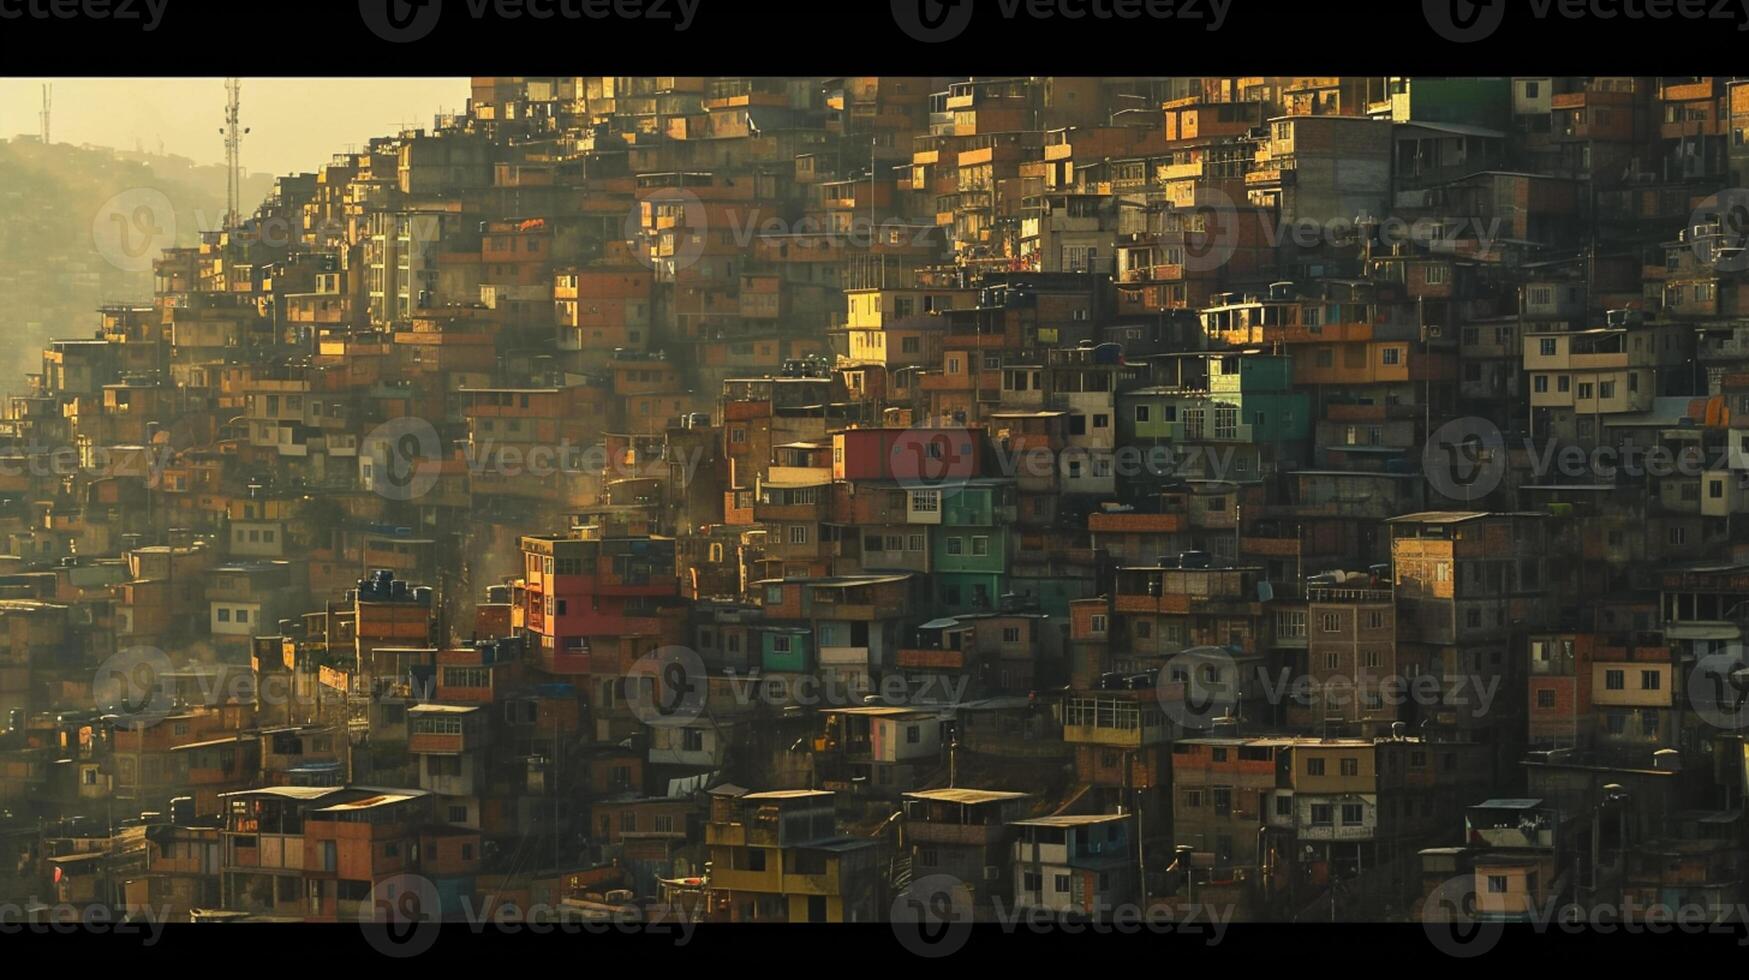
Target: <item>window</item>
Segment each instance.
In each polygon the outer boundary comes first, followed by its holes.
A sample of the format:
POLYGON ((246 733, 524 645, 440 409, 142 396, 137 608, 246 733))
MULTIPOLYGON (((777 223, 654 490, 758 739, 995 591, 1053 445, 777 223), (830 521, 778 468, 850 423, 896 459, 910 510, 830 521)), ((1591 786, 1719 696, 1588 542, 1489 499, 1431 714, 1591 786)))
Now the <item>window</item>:
POLYGON ((1606 682, 1606 689, 1613 691, 1625 690, 1625 671, 1618 669, 1606 670, 1605 678, 1606 682))
POLYGON ((1054 887, 1056 892, 1063 893, 1070 892, 1072 888, 1071 881, 1071 876, 1067 874, 1054 874, 1054 887))
POLYGON ((1313 826, 1330 826, 1332 821, 1333 808, 1331 804, 1315 804, 1310 805, 1310 821, 1313 826))
POLYGON ((1320 776, 1325 775, 1325 760, 1320 757, 1312 757, 1307 759, 1307 775, 1320 776))
POLYGON ((1661 679, 1661 675, 1656 670, 1643 670, 1641 673, 1641 690, 1655 691, 1660 689, 1661 679))
POLYGON ((1555 707, 1556 703, 1556 695, 1553 690, 1545 689, 1537 691, 1537 707, 1545 709, 1551 709, 1555 707))
POLYGON ((1389 366, 1397 365, 1401 363, 1402 348, 1388 347, 1381 350, 1381 358, 1382 364, 1389 366))
POLYGON ((1340 771, 1342 776, 1356 776, 1358 773, 1358 758, 1346 757, 1340 760, 1340 771))
POLYGON ((1151 421, 1150 405, 1135 405, 1134 418, 1135 422, 1145 424, 1151 421))
POLYGON ((1362 804, 1356 803, 1344 803, 1341 807, 1341 822, 1345 825, 1354 826, 1361 825, 1364 821, 1362 804))
POLYGON ((1507 877, 1503 875, 1488 875, 1488 891, 1493 894, 1502 894, 1507 892, 1508 888, 1507 877))

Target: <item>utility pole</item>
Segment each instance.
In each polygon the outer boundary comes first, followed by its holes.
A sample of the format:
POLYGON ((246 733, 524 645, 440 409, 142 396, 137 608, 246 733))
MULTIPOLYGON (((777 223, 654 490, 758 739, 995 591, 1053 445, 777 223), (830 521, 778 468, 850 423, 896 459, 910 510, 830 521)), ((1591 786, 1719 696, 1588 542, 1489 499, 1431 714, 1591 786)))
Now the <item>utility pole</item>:
POLYGON ((45 146, 50 145, 51 139, 52 83, 44 83, 42 87, 42 108, 40 114, 40 142, 45 146))

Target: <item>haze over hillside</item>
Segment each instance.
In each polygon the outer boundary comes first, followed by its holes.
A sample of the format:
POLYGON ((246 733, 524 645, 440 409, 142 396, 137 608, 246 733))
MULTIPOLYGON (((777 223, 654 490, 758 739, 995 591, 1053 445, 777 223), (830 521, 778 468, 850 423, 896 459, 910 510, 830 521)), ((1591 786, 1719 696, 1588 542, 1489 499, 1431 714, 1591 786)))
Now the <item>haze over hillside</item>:
MULTIPOLYGON (((5 346, 0 356, 1 390, 14 394, 23 391, 23 374, 41 371, 41 348, 49 339, 89 336, 97 326, 96 308, 105 303, 129 301, 149 302, 153 289, 149 259, 116 262, 97 240, 106 221, 134 221, 130 196, 118 199, 129 214, 117 215, 117 195, 158 192, 173 206, 174 218, 141 215, 154 229, 156 247, 198 244, 200 231, 218 226, 225 210, 225 172, 223 166, 199 165, 185 158, 56 143, 45 147, 32 136, 0 141, 0 306, 5 346)), ((271 190, 272 175, 256 174, 245 177, 243 200, 247 212, 271 190)))

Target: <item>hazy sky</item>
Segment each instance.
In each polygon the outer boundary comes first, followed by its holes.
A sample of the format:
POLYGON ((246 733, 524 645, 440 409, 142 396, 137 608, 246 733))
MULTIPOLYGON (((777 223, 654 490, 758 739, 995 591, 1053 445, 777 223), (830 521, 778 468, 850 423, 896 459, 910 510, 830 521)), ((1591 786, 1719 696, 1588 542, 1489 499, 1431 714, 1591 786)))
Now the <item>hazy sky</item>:
MULTIPOLYGON (((395 133, 405 124, 429 128, 435 113, 462 111, 469 92, 466 78, 242 78, 241 123, 252 131, 243 140, 242 163, 247 172, 283 173, 312 170, 351 145, 359 146, 373 136, 395 133)), ((51 135, 52 141, 158 151, 187 157, 199 163, 222 163, 225 92, 223 78, 0 78, 0 137, 38 133, 42 83, 53 82, 51 135)))

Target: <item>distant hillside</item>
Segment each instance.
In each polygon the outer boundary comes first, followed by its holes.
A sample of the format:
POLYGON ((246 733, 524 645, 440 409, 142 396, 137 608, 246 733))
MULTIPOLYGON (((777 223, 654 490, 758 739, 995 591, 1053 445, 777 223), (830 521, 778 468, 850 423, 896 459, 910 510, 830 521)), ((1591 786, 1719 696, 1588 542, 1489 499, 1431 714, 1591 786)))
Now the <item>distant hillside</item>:
MULTIPOLYGON (((0 335, 5 341, 0 356, 0 392, 22 392, 24 374, 41 371, 40 349, 49 338, 89 336, 97 324, 96 307, 108 302, 149 301, 154 289, 145 252, 130 261, 113 261, 117 236, 114 215, 126 211, 125 221, 162 230, 154 245, 167 245, 172 229, 176 245, 196 245, 201 229, 217 226, 225 209, 225 172, 223 166, 199 165, 185 158, 62 144, 43 145, 32 137, 0 141, 0 335), (168 199, 175 213, 173 225, 155 214, 139 213, 139 202, 168 199), (110 229, 106 248, 101 247, 93 227, 110 229)), ((248 211, 271 190, 272 177, 254 174, 244 181, 244 210, 248 211)), ((132 243, 153 239, 133 231, 132 243)))

